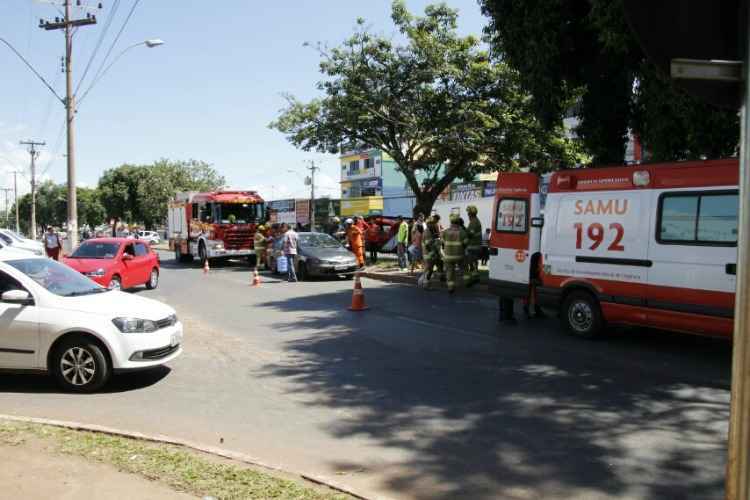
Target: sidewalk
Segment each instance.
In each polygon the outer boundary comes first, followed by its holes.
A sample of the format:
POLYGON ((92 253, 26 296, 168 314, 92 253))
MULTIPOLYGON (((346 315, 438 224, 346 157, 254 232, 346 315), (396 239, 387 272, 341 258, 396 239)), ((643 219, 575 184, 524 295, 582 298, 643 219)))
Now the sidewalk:
MULTIPOLYGON (((416 286, 422 271, 416 269, 413 275, 408 271, 401 271, 398 267, 397 262, 389 260, 384 262, 380 261, 374 265, 369 265, 361 272, 361 276, 368 278, 391 283, 398 283, 416 286)), ((488 293, 487 277, 488 271, 486 266, 480 266, 480 283, 464 290, 472 290, 478 293, 488 293)), ((433 275, 430 285, 432 289, 446 289, 445 283, 441 282, 433 275)))

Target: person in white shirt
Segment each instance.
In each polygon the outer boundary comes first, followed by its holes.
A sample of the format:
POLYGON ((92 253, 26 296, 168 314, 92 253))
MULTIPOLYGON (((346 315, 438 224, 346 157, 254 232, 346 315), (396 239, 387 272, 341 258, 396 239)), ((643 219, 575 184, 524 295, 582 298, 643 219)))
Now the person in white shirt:
POLYGON ((61 242, 58 234, 54 230, 53 226, 48 226, 47 231, 44 236, 44 244, 46 253, 48 257, 54 260, 59 260, 59 255, 61 247, 61 242))
POLYGON ((297 278, 295 268, 295 263, 298 251, 298 235, 291 226, 285 224, 281 227, 284 233, 282 246, 284 255, 287 261, 287 266, 288 282, 297 282, 297 278))

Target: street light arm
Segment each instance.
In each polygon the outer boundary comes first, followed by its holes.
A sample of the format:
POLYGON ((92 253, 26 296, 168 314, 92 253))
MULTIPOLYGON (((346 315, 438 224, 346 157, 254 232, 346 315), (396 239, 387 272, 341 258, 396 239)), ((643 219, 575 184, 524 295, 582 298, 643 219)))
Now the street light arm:
POLYGON ((60 96, 54 89, 36 70, 10 43, 6 40, 0 36, 0 42, 2 42, 16 54, 24 63, 44 84, 55 96, 62 104, 65 104, 65 99, 60 96))
POLYGON ((111 63, 106 66, 103 71, 96 75, 93 81, 78 100, 77 105, 79 106, 93 88, 106 74, 114 64, 118 62, 123 55, 132 49, 144 45, 151 48, 164 44, 162 40, 148 40, 137 43, 127 47, 123 50, 113 59, 111 63))

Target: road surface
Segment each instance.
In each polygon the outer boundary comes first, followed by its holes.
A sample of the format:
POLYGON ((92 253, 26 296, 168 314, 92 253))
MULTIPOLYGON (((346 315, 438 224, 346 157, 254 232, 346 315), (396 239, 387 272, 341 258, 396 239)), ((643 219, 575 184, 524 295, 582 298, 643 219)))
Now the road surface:
POLYGON ((495 301, 487 296, 422 291, 406 286, 364 280, 368 312, 348 312, 352 283, 346 280, 290 284, 264 276, 262 288, 250 288, 251 273, 241 264, 215 268, 205 277, 198 266, 179 266, 164 253, 160 288, 133 292, 173 304, 186 327, 185 354, 167 369, 116 378, 105 393, 90 395, 61 394, 47 377, 7 375, 0 376, 0 413, 70 420, 169 435, 242 452, 287 469, 328 477, 372 498, 452 499, 543 498, 573 499, 722 498, 731 350, 728 343, 651 331, 617 330, 601 341, 583 341, 563 335, 553 320, 526 321, 514 329, 497 327, 495 301))

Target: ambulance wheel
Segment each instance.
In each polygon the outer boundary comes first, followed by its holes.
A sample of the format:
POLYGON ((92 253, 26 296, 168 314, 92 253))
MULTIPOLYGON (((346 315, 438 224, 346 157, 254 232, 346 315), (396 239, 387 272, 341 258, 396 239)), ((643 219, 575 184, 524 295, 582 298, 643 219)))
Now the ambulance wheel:
POLYGON ((580 290, 571 292, 565 299, 561 312, 561 320, 564 328, 571 334, 575 336, 589 339, 593 339, 600 335, 604 325, 602 314, 598 301, 588 292, 580 290))

